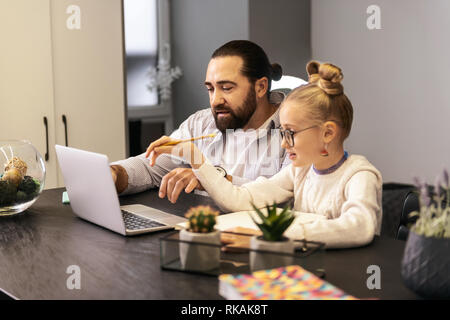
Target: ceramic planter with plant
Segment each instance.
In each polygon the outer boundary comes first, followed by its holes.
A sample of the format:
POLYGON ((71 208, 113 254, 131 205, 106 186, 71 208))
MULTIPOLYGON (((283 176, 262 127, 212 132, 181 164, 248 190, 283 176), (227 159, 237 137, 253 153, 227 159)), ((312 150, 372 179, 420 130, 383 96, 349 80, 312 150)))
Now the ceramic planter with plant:
POLYGON ((293 240, 288 238, 283 235, 295 218, 294 214, 287 206, 280 211, 275 203, 272 206, 266 205, 266 214, 259 209, 252 205, 260 221, 259 222, 251 216, 252 219, 262 232, 262 236, 253 236, 250 241, 250 266, 253 272, 255 270, 268 269, 288 265, 292 263, 293 259, 292 255, 295 248, 293 240))
POLYGON ((433 192, 430 195, 430 190, 426 184, 416 178, 416 184, 420 192, 420 207, 419 211, 412 212, 410 216, 416 216, 417 220, 410 230, 406 245, 402 262, 402 267, 401 271, 404 282, 410 289, 422 296, 428 298, 450 298, 450 208, 449 204, 450 198, 450 188, 448 171, 444 170, 443 176, 437 178, 433 192))
POLYGON ((186 270, 197 271, 209 271, 220 267, 220 231, 215 229, 216 218, 219 213, 208 206, 198 206, 190 209, 185 215, 188 220, 188 228, 180 231, 180 257, 182 268, 186 270))

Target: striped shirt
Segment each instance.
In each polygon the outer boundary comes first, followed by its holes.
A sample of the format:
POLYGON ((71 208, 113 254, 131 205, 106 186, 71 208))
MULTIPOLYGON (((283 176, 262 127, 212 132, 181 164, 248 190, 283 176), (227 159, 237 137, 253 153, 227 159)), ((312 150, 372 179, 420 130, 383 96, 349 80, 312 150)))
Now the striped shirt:
MULTIPOLYGON (((194 142, 211 164, 223 167, 233 178, 233 184, 239 185, 254 180, 260 176, 271 177, 291 162, 281 147, 281 138, 279 132, 280 125, 279 118, 279 108, 258 130, 227 130, 225 134, 217 129, 213 115, 210 108, 197 111, 181 124, 170 136, 175 139, 186 139, 216 133, 215 137, 211 139, 198 140, 194 142)), ((159 186, 162 179, 167 173, 176 168, 183 167, 191 167, 179 158, 166 154, 160 155, 152 168, 149 164, 149 159, 145 158, 145 153, 112 163, 120 165, 128 172, 128 186, 120 195, 135 193, 159 186)), ((270 96, 270 103, 279 104, 285 96, 278 92, 272 92, 270 96)))

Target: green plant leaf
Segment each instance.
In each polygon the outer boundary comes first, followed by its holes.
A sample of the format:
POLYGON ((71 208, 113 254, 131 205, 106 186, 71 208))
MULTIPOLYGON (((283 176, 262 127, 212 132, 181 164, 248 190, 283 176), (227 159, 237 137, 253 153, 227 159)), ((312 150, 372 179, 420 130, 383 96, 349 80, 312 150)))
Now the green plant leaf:
POLYGON ((286 211, 283 210, 282 214, 281 212, 280 214, 274 222, 273 220, 273 229, 278 229, 280 224, 284 223, 285 220, 289 218, 289 215, 286 214, 286 211))
POLYGON ((287 228, 291 225, 295 218, 295 216, 291 210, 288 205, 283 208, 279 214, 277 214, 278 208, 276 202, 272 206, 266 205, 267 215, 268 216, 264 215, 252 202, 252 206, 257 214, 261 220, 261 223, 257 223, 253 216, 250 214, 251 218, 263 233, 263 238, 268 241, 278 241, 282 239, 283 235, 287 228))
POLYGON ((279 238, 281 238, 283 234, 292 223, 294 221, 295 217, 293 216, 289 217, 285 217, 280 223, 278 223, 277 227, 273 229, 273 233, 277 234, 279 238))
POLYGON ((271 226, 271 223, 265 215, 257 208, 252 204, 252 205, 255 210, 255 211, 261 220, 261 223, 267 225, 271 226))

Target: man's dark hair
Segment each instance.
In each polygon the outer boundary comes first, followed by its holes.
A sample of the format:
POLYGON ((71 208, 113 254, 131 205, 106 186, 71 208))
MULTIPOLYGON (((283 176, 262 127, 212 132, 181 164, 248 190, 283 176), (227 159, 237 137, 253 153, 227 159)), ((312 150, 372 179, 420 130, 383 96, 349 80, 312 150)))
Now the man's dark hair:
POLYGON ((282 68, 278 63, 270 64, 269 60, 265 52, 259 45, 247 40, 233 40, 223 45, 214 51, 211 58, 230 56, 240 56, 243 60, 243 66, 241 71, 243 75, 247 77, 251 83, 255 83, 255 81, 263 77, 268 77, 268 92, 270 92, 271 84, 271 79, 276 81, 280 79, 282 75, 282 68))

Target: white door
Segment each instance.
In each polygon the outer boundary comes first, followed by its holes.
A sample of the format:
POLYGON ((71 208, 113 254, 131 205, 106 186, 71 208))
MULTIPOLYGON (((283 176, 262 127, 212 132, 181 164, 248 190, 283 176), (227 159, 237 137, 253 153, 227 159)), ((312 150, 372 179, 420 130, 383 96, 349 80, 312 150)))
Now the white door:
MULTIPOLYGON (((126 158, 126 117, 124 81, 123 28, 122 0, 117 0, 51 0, 52 47, 54 78, 55 117, 57 134, 56 143, 66 145, 66 139, 69 146, 105 154, 113 161, 126 158), (62 120, 65 115, 65 124, 62 120)), ((60 185, 64 184, 60 175, 60 185)))
POLYGON ((45 188, 55 187, 57 183, 56 162, 55 153, 53 147, 55 140, 54 112, 52 66, 50 19, 50 0, 0 0, 0 37, 1 41, 0 54, 0 140, 11 139, 22 139, 30 141, 38 150, 43 158, 48 158, 45 162, 47 170, 45 188), (47 124, 43 124, 45 116, 47 124))

